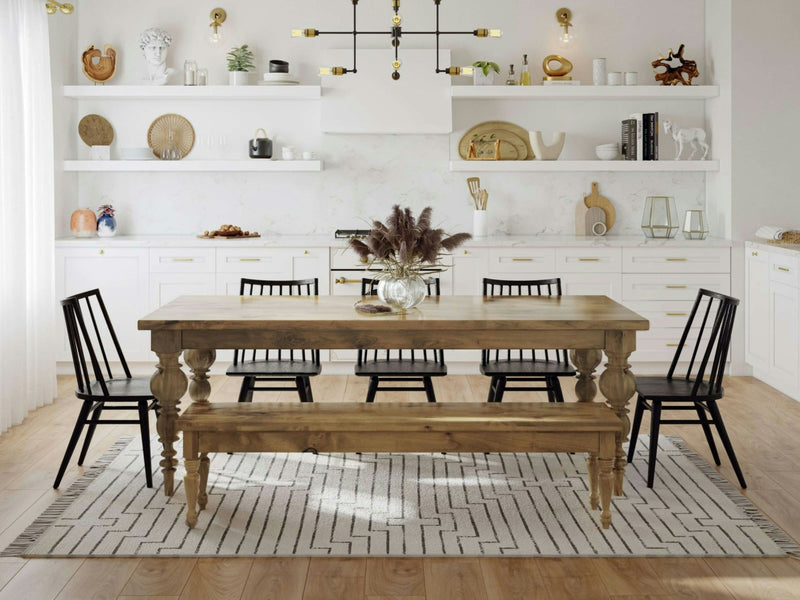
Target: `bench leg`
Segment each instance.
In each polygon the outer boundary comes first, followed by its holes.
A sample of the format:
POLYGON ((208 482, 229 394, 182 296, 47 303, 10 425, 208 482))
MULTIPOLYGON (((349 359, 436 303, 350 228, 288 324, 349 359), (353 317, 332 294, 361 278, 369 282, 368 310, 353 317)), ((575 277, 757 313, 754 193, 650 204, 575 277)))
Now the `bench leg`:
POLYGON ((587 466, 589 478, 590 492, 590 506, 592 510, 597 510, 599 507, 599 466, 597 453, 590 453, 587 458, 587 466))
POLYGON ((186 522, 191 529, 197 524, 198 517, 197 508, 197 502, 200 478, 199 471, 200 461, 198 457, 199 435, 195 432, 184 435, 184 464, 186 472, 184 479, 184 485, 187 503, 186 522))
POLYGON ((603 529, 609 529, 612 520, 611 511, 611 503, 612 491, 616 483, 616 479, 614 469, 616 458, 617 447, 615 434, 601 436, 600 444, 600 451, 598 460, 599 466, 599 481, 601 508, 601 524, 603 529))
POLYGON ((202 510, 206 508, 208 497, 207 492, 210 461, 207 453, 200 453, 199 478, 199 488, 198 499, 199 509, 202 510))

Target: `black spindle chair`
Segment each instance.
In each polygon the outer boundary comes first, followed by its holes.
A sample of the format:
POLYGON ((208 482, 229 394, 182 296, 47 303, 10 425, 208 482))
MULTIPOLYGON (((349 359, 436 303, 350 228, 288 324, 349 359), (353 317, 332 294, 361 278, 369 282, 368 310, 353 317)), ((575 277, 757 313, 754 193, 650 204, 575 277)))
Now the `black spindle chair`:
MULTIPOLYGON (((366 402, 374 402, 377 391, 425 391, 428 402, 437 402, 431 377, 447 376, 447 370, 442 349, 430 350, 360 350, 355 368, 355 376, 370 377, 366 402), (380 381, 389 382, 421 382, 423 387, 411 387, 381 386, 380 381)), ((378 281, 370 278, 362 278, 361 296, 373 296, 377 294, 378 281)), ((425 279, 428 296, 440 296, 440 279, 435 277, 425 279)))
POLYGON ((149 421, 149 409, 155 409, 157 414, 157 403, 150 389, 150 377, 132 377, 99 290, 95 289, 71 296, 61 301, 77 383, 75 395, 83 401, 77 420, 56 477, 53 487, 58 488, 81 435, 84 426, 89 425, 78 461, 78 466, 83 464, 97 424, 139 424, 141 436, 147 488, 152 487, 149 421), (137 410, 139 419, 101 419, 101 414, 108 410, 137 410), (112 362, 119 362, 125 377, 114 377, 111 367, 112 362))
MULTIPOLYGON (((569 363, 566 350, 531 349, 499 350, 484 349, 482 353, 482 357, 480 369, 482 374, 491 377, 488 402, 501 402, 505 392, 518 392, 543 391, 547 392, 549 402, 564 402, 563 395, 559 380, 559 376, 574 376, 576 371, 569 363), (519 386, 507 388, 508 382, 528 382, 543 383, 544 387, 519 386)), ((483 295, 488 297, 497 296, 561 296, 561 278, 534 280, 507 280, 483 278, 483 295)))
MULTIPOLYGON (((253 391, 284 391, 288 389, 296 389, 301 402, 314 402, 309 377, 319 375, 321 371, 319 350, 292 349, 286 350, 276 349, 254 350, 236 349, 234 353, 234 362, 226 371, 227 376, 243 378, 237 402, 252 402, 253 391), (294 379, 294 386, 256 386, 262 382, 286 382, 294 379)), ((240 296, 264 295, 275 296, 318 296, 318 279, 288 280, 263 280, 242 278, 240 284, 240 296)))
POLYGON ((700 288, 666 377, 636 377, 638 398, 630 436, 628 462, 632 462, 644 410, 651 411, 650 438, 647 485, 651 489, 654 481, 659 429, 661 424, 701 424, 716 466, 721 464, 710 426, 714 425, 731 462, 741 488, 746 488, 746 483, 733 449, 717 404, 724 395, 722 384, 735 316, 739 300, 735 298, 700 288), (691 356, 685 376, 675 376, 676 367, 686 346, 691 347, 691 356), (698 419, 661 419, 661 413, 668 410, 696 412, 698 419), (698 336, 694 343, 686 344, 690 334, 698 336), (696 319, 700 321, 699 328, 695 324, 696 319))

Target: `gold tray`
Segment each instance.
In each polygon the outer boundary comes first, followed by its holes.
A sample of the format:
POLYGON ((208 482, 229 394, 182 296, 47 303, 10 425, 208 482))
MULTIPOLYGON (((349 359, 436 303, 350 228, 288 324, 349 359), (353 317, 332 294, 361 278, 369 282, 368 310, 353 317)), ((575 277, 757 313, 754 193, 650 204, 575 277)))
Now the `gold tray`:
POLYGON ((501 160, 533 160, 534 153, 530 143, 528 132, 521 127, 510 122, 494 121, 489 121, 477 125, 468 130, 460 140, 458 146, 458 151, 461 158, 467 161, 468 150, 470 141, 476 136, 488 140, 492 134, 501 141, 500 148, 501 160))
POLYGON ((174 141, 181 154, 181 158, 185 158, 193 148, 195 136, 193 127, 189 121, 180 115, 174 114, 165 114, 155 119, 148 130, 147 136, 148 146, 153 149, 153 153, 157 158, 161 158, 161 153, 168 143, 169 137, 169 132, 172 131, 174 141))

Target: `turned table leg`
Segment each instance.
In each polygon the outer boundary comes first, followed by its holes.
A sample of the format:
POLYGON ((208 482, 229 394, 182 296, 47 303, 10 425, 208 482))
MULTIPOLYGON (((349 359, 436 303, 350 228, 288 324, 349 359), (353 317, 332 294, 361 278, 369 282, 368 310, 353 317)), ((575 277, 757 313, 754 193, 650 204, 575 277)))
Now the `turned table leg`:
POLYGON ((602 358, 602 351, 594 349, 585 350, 570 350, 569 354, 570 358, 578 373, 575 386, 575 390, 577 397, 580 402, 592 402, 597 394, 597 386, 595 383, 595 377, 593 374, 601 362, 602 358))
MULTIPOLYGON (((207 404, 210 395, 211 387, 207 374, 216 359, 216 351, 212 349, 195 350, 197 349, 184 351, 184 358, 191 371, 190 381, 188 387, 189 395, 194 403, 207 404)), ((199 490, 197 498, 200 510, 204 509, 207 504, 207 485, 209 470, 209 459, 207 453, 201 453, 199 463, 199 490)))
MULTIPOLYGON (((178 440, 176 426, 179 402, 187 388, 187 378, 181 369, 181 365, 179 361, 180 351, 172 352, 163 352, 154 348, 158 356, 159 360, 155 374, 151 377, 151 390, 158 402, 159 408, 159 415, 157 421, 157 429, 163 449, 160 464, 162 468, 165 495, 172 496, 174 489, 174 475, 177 462, 173 445, 178 440)), ((156 341, 154 333, 154 347, 156 341)))
POLYGON ((609 359, 605 370, 600 377, 600 389, 608 403, 623 422, 623 427, 617 439, 616 457, 614 467, 614 494, 621 497, 622 491, 626 458, 622 445, 627 440, 630 429, 630 421, 628 417, 628 402, 635 392, 636 388, 635 376, 630 372, 630 365, 627 361, 630 355, 635 349, 635 331, 607 331, 605 352, 609 359))

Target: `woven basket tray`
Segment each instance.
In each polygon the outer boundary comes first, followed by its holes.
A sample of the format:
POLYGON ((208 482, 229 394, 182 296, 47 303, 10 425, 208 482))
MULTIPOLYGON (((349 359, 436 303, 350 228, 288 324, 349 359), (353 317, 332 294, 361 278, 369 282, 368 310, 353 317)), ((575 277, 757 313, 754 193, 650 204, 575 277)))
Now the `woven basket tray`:
POLYGON ((790 231, 782 234, 781 239, 779 240, 766 240, 768 243, 776 245, 796 245, 800 244, 800 231, 790 231))

